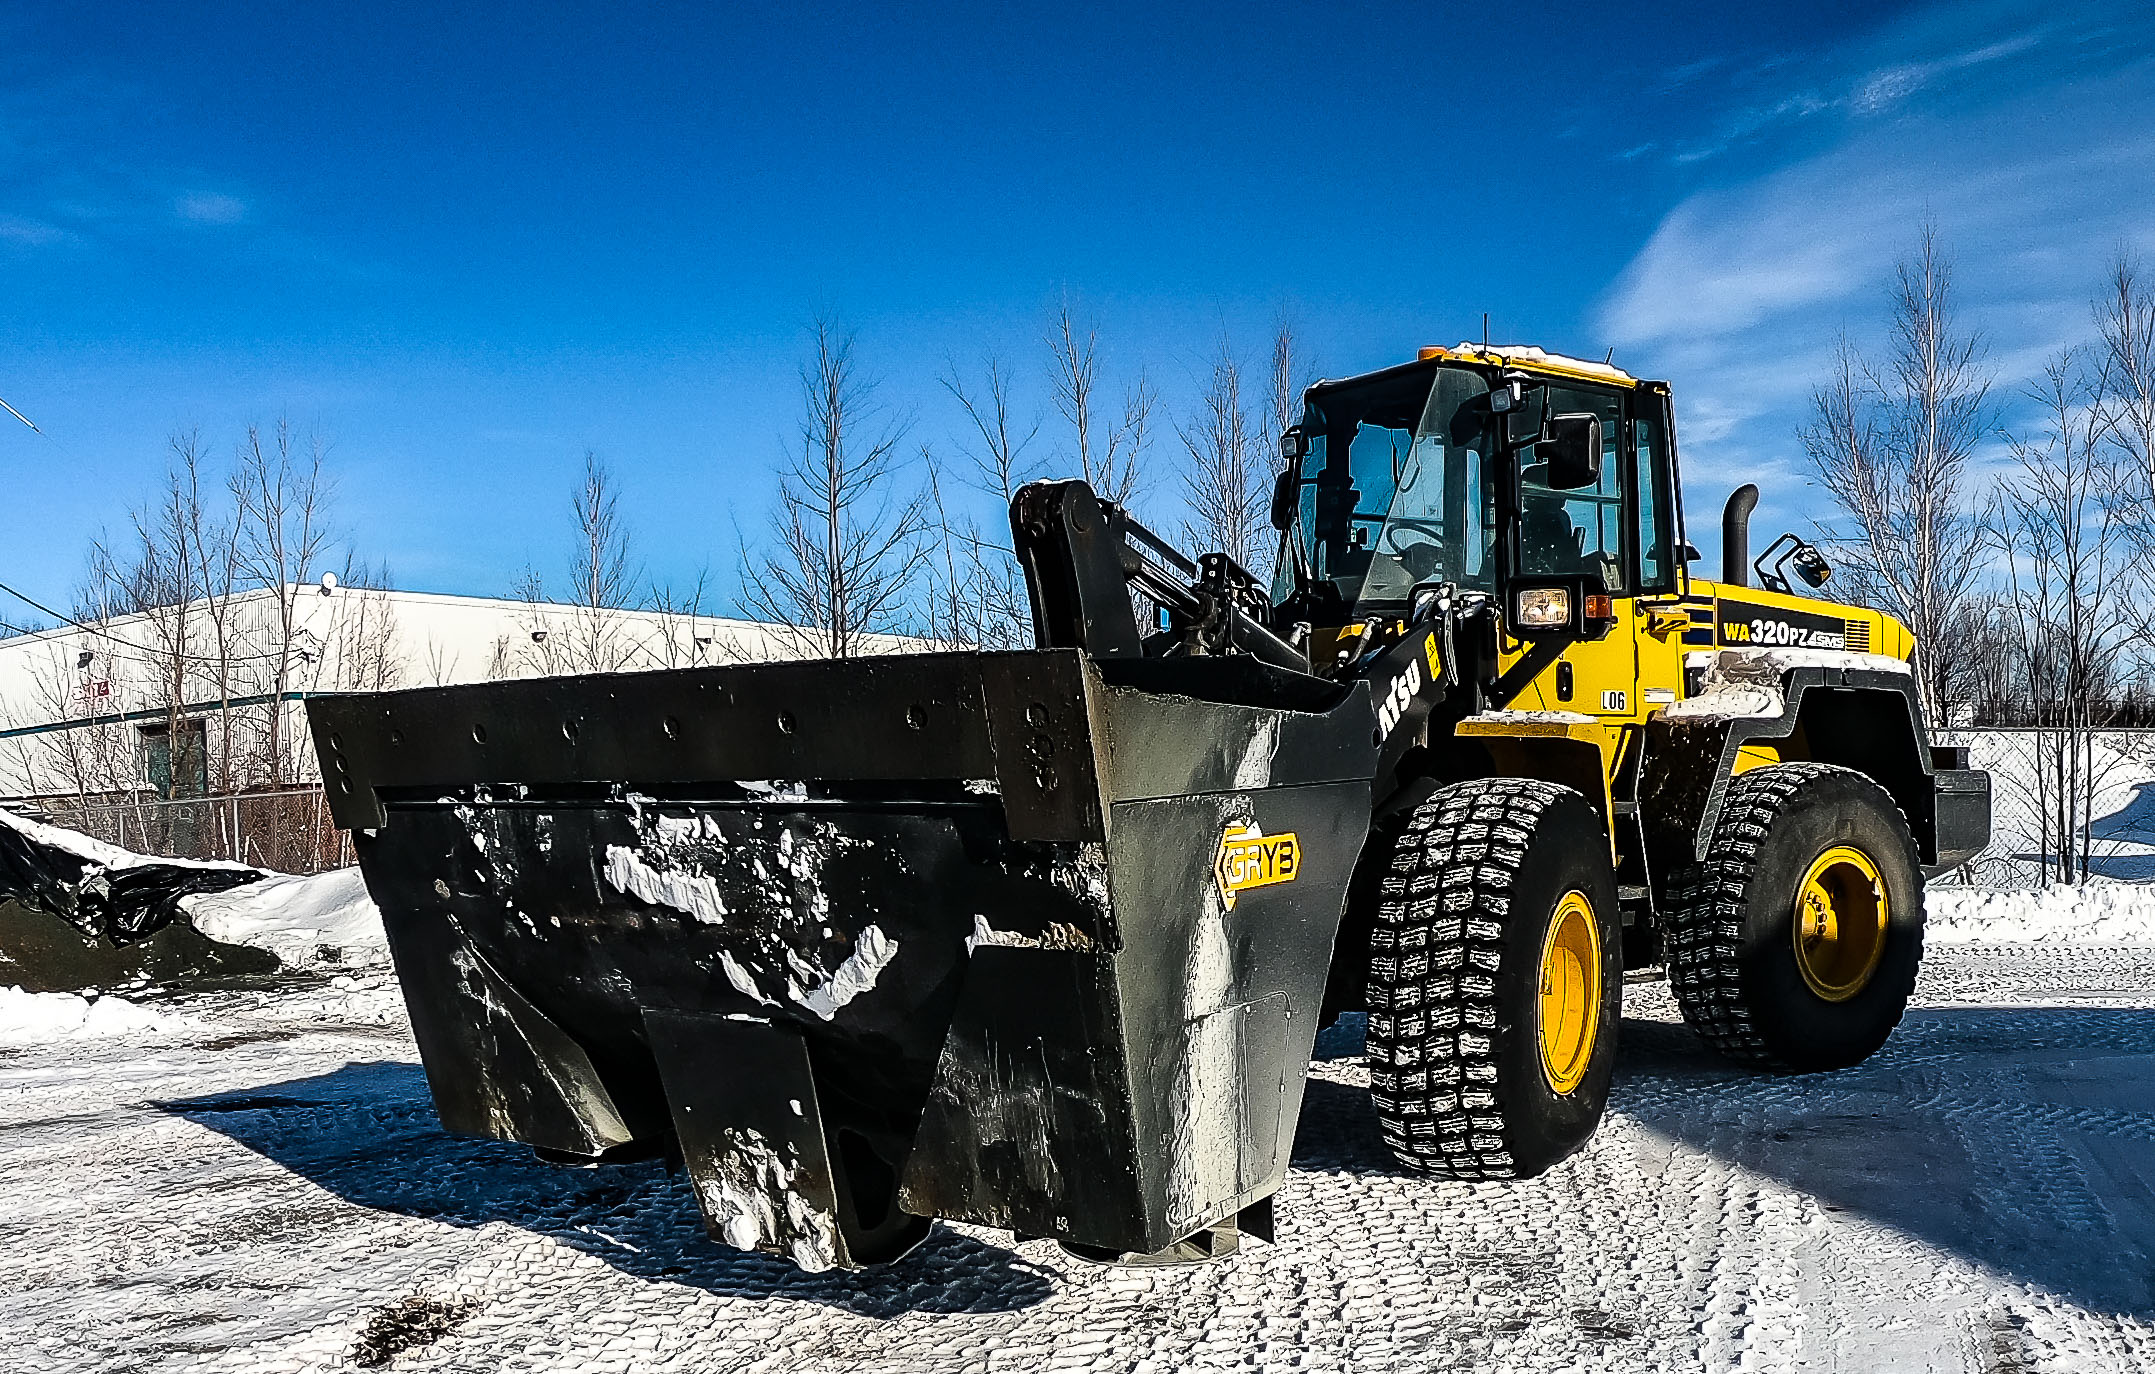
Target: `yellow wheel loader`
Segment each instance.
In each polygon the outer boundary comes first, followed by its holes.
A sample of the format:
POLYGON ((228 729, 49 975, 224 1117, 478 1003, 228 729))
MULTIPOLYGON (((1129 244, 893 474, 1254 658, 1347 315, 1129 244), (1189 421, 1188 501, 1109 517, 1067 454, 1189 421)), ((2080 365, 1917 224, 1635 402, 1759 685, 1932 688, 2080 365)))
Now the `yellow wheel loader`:
POLYGON ((1729 502, 1720 582, 1690 576, 1667 386, 1533 349, 1459 347, 1309 391, 1272 496, 1281 549, 1269 588, 1223 554, 1186 558, 1078 481, 1028 485, 1012 503, 1013 542, 1030 587, 1037 648, 706 668, 312 698, 308 706, 332 801, 382 913, 443 1124, 581 1162, 665 1155, 683 1167, 715 1238, 819 1269, 893 1261, 943 1217, 1058 1239, 1078 1254, 1137 1263, 1209 1258, 1272 1229, 1316 1032, 1343 1013, 1366 1012, 1372 1095, 1384 1138, 1404 1167, 1459 1179, 1531 1176, 1582 1146, 1604 1112, 1626 969, 1663 966, 1689 1023, 1719 1051, 1777 1072, 1842 1068, 1875 1051, 1901 1017, 1922 955, 1924 877, 1963 862, 1988 842, 1988 777, 1930 741, 1897 621, 1795 592, 1830 573, 1816 549, 1789 536, 1748 561, 1749 488, 1729 502))

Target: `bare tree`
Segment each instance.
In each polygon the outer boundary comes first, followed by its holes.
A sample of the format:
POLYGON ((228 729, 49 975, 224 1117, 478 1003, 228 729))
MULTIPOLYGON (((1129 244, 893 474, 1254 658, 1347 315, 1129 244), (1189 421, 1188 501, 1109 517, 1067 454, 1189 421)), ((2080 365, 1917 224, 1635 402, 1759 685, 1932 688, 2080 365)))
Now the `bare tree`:
POLYGON ((380 591, 395 590, 395 575, 387 561, 371 562, 359 556, 356 551, 348 548, 341 568, 335 577, 340 587, 380 591))
POLYGON ((1915 667, 1924 706, 1932 721, 1946 726, 1965 703, 1965 685, 1950 634, 1976 581, 1982 536, 1962 490, 1970 457, 1985 431, 1990 381, 1980 335, 1958 329, 1952 314, 1951 271, 1932 224, 1922 229, 1916 255, 1899 268, 1893 299, 1890 353, 1883 368, 1874 368, 1843 338, 1836 353, 1835 373, 1812 394, 1812 419, 1799 434, 1820 481, 1853 520, 1854 530, 1835 542, 1892 613, 1908 625, 1920 647, 1915 667))
POLYGON ((1039 419, 1024 420, 1015 416, 1010 374, 1000 358, 991 355, 982 365, 980 381, 969 388, 955 363, 948 365, 940 383, 958 403, 972 433, 957 445, 973 465, 977 486, 1006 504, 1026 477, 1025 453, 1037 436, 1040 425, 1039 419))
POLYGON ((520 675, 551 676, 563 672, 568 655, 566 643, 555 638, 555 629, 540 571, 527 564, 512 583, 511 596, 526 605, 520 620, 521 639, 498 638, 493 648, 488 676, 491 681, 520 675))
MULTIPOLYGON (((1958 657, 1965 666, 1964 680, 1968 706, 1968 725, 1973 727, 2021 724, 2022 699, 2018 684, 2014 643, 2014 627, 2007 593, 1988 588, 1971 596, 1964 604, 1953 637, 1959 648, 1958 657)), ((1995 512, 1987 523, 1996 525, 1995 512)))
POLYGON ((404 654, 394 606, 383 589, 339 581, 337 614, 312 687, 327 686, 339 691, 382 691, 404 686, 404 654))
MULTIPOLYGON (((203 452, 197 435, 186 431, 169 439, 171 461, 155 499, 130 509, 128 543, 117 546, 102 537, 92 542, 88 583, 81 598, 104 620, 116 611, 128 614, 128 634, 105 634, 91 655, 142 663, 155 687, 148 708, 162 711, 162 722, 141 729, 162 742, 163 784, 170 795, 205 792, 231 785, 234 734, 229 706, 237 651, 231 613, 236 567, 230 528, 215 515, 205 497, 203 452), (218 701, 216 740, 211 739, 208 720, 197 724, 192 710, 207 698, 218 701)), ((109 685, 116 675, 108 671, 99 681, 109 685)))
POLYGON ((1303 415, 1303 393, 1314 378, 1314 371, 1301 350, 1295 322, 1290 315, 1283 313, 1275 321, 1269 380, 1270 419, 1273 439, 1301 422, 1303 415))
POLYGON ((174 465, 155 503, 130 511, 132 549, 119 554, 101 539, 92 545, 92 576, 110 582, 133 615, 136 645, 132 653, 150 658, 158 706, 163 709, 168 792, 179 793, 204 761, 193 748, 182 724, 194 662, 191 630, 203 591, 195 579, 202 563, 196 547, 203 521, 199 488, 192 465, 174 465))
POLYGON ((2104 400, 2114 419, 2110 442, 2121 448, 2147 488, 2155 491, 2155 288, 2142 280, 2134 259, 2122 254, 2114 263, 2107 291, 2094 304, 2094 314, 2107 359, 2108 395, 2104 400))
MULTIPOLYGON (((456 672, 461 660, 461 654, 453 653, 435 636, 429 635, 424 646, 425 672, 426 684, 432 686, 445 686, 454 681, 456 672)), ((497 641, 496 652, 500 651, 504 646, 497 641)))
POLYGON ((2107 779, 2095 737, 2102 703, 2116 695, 2122 666, 2143 636, 2137 608, 2146 564, 2142 546, 2129 537, 2138 471, 2118 459, 2110 443, 2114 422, 2100 403, 2113 381, 2107 358, 2092 367, 2078 350, 2068 350, 2047 365, 2042 382, 2027 394, 2042 409, 2043 427, 2033 436, 2007 435, 2018 469, 1992 496, 1987 533, 1998 555, 2012 667, 2032 731, 2033 770, 2012 779, 2030 787, 2049 879, 2070 884, 2089 873, 2097 796, 2107 779))
POLYGON ((928 484, 926 512, 936 535, 923 571, 926 588, 927 632, 931 637, 957 646, 993 649, 1028 647, 1032 642, 1029 594, 1005 533, 991 536, 972 516, 952 509, 952 484, 934 454, 923 445, 920 457, 928 484))
POLYGON ((268 656, 274 672, 266 720, 264 769, 269 785, 281 785, 293 771, 293 742, 286 737, 287 697, 300 656, 318 654, 321 649, 300 643, 300 598, 304 584, 316 579, 333 540, 329 519, 335 484, 327 468, 327 445, 317 436, 296 437, 288 419, 281 418, 265 432, 260 425, 250 425, 238 449, 230 484, 236 507, 236 548, 239 565, 250 579, 273 594, 276 605, 268 656))
POLYGON ((707 662, 715 636, 704 622, 705 604, 710 594, 710 573, 706 566, 686 585, 653 582, 646 600, 657 616, 657 632, 647 640, 643 652, 655 667, 667 668, 691 666, 707 662))
POLYGON ((1090 319, 1080 319, 1070 299, 1065 297, 1052 320, 1046 341, 1050 350, 1052 391, 1057 409, 1070 427, 1072 450, 1061 456, 1076 459, 1078 472, 1102 498, 1128 508, 1141 493, 1144 478, 1142 459, 1149 441, 1152 414, 1158 394, 1142 371, 1124 388, 1119 422, 1105 422, 1098 412, 1101 380, 1098 356, 1098 325, 1090 319))
POLYGON ((639 572, 631 566, 631 537, 618 511, 618 496, 610 472, 595 453, 586 450, 582 481, 572 499, 577 535, 571 561, 574 615, 568 657, 574 671, 613 672, 628 667, 638 648, 629 642, 619 612, 628 608, 639 572))
MULTIPOLYGON (((235 602, 241 590, 241 566, 236 517, 227 510, 203 525, 194 542, 200 561, 198 581, 203 593, 202 615, 208 634, 209 683, 217 704, 215 723, 218 734, 210 786, 215 793, 229 793, 241 787, 239 738, 232 705, 243 669, 244 635, 235 615, 235 602)), ((175 434, 170 441, 177 469, 184 474, 191 489, 199 494, 205 453, 197 430, 175 434)))
POLYGON ((1178 429, 1191 461, 1185 480, 1191 518, 1184 533, 1193 552, 1222 552, 1255 573, 1266 527, 1267 446, 1259 440, 1243 395, 1242 368, 1223 332, 1195 415, 1178 429))
POLYGON ((969 387, 953 363, 942 383, 959 404, 972 432, 958 444, 972 467, 971 485, 996 503, 992 521, 983 522, 957 506, 964 494, 925 444, 920 452, 938 545, 927 569, 930 635, 949 643, 989 648, 1014 648, 1030 642, 1028 596, 1011 548, 1007 513, 1018 486, 1029 476, 1025 453, 1039 430, 1039 422, 1014 417, 1009 372, 992 356, 983 366, 981 381, 969 387))
POLYGON ((937 535, 924 569, 927 585, 925 597, 926 629, 930 638, 962 647, 980 647, 987 625, 982 608, 981 587, 970 551, 978 526, 971 518, 953 511, 946 495, 947 476, 930 448, 923 444, 920 455, 927 482, 928 508, 937 535))
POLYGON ((927 555, 921 539, 928 523, 925 502, 918 496, 894 496, 894 455, 903 436, 903 425, 888 421, 874 401, 875 384, 856 370, 853 336, 825 317, 811 326, 812 356, 801 370, 803 419, 798 442, 781 471, 769 549, 753 556, 743 549, 742 603, 756 617, 793 627, 795 651, 811 657, 850 658, 864 652, 871 634, 896 628, 927 555))
POLYGON ((311 863, 319 819, 273 798, 241 824, 237 806, 150 806, 143 795, 144 773, 172 798, 237 796, 262 783, 276 788, 301 776, 308 744, 285 697, 314 687, 393 687, 401 675, 389 605, 371 585, 386 586, 387 573, 345 556, 345 595, 327 619, 310 607, 335 542, 327 520, 331 488, 324 445, 281 424, 249 430, 227 472, 213 475, 198 432, 173 434, 165 478, 152 499, 131 509, 126 536, 95 541, 78 607, 84 638, 41 674, 47 721, 67 721, 67 729, 49 731, 41 760, 19 760, 40 787, 64 774, 88 829, 142 849, 185 857, 237 857, 243 828, 252 858, 268 863, 311 863))
MULTIPOLYGON (((29 663, 30 692, 26 718, 9 724, 39 724, 55 720, 79 720, 75 728, 33 733, 7 739, 11 770, 24 780, 26 790, 43 795, 47 808, 59 810, 97 806, 110 807, 122 842, 142 839, 141 826, 151 817, 143 807, 126 805, 138 801, 139 760, 137 730, 123 718, 130 709, 151 709, 129 699, 120 683, 111 697, 87 698, 82 690, 98 669, 78 667, 83 653, 98 653, 106 641, 93 634, 52 638, 39 656, 29 663)), ((78 617, 84 624, 102 627, 97 620, 78 617)))

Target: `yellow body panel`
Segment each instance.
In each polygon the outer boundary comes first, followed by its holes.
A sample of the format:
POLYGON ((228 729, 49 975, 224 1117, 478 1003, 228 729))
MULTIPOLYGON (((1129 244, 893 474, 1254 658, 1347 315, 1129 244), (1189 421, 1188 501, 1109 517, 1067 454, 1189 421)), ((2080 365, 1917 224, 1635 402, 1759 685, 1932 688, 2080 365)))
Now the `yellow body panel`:
MULTIPOLYGON (((1704 669, 1721 648, 1809 648, 1873 653, 1906 660, 1913 651, 1913 638, 1899 621, 1881 612, 1825 600, 1695 579, 1681 596, 1618 597, 1612 605, 1617 619, 1603 639, 1572 644, 1509 704, 1512 711, 1574 713, 1591 719, 1572 726, 1564 737, 1593 743, 1600 752, 1604 787, 1613 781, 1630 738, 1657 712, 1687 696, 1687 668, 1704 669), (1570 692, 1563 691, 1563 664, 1570 666, 1570 692)), ((1792 740, 1744 746, 1735 767, 1738 773, 1804 756, 1800 735, 1792 740)), ((1530 737, 1548 732, 1540 721, 1470 723, 1461 733, 1530 737)), ((1501 647, 1501 669, 1509 670, 1529 648, 1528 642, 1507 637, 1501 647)))
POLYGON ((1737 757, 1732 768, 1732 774, 1739 775, 1757 768, 1775 765, 1783 761, 1781 750, 1777 741, 1759 741, 1739 746, 1737 757))
MULTIPOLYGON (((1878 654, 1907 661, 1915 649, 1912 635, 1897 619, 1883 612, 1808 596, 1778 593, 1754 586, 1737 586, 1694 578, 1683 601, 1689 605, 1731 602, 1768 611, 1781 611, 1840 620, 1845 625, 1843 643, 1817 646, 1878 654)), ((1805 647, 1801 645, 1777 645, 1751 634, 1750 618, 1738 615, 1725 617, 1727 623, 1717 625, 1717 647, 1805 647)))

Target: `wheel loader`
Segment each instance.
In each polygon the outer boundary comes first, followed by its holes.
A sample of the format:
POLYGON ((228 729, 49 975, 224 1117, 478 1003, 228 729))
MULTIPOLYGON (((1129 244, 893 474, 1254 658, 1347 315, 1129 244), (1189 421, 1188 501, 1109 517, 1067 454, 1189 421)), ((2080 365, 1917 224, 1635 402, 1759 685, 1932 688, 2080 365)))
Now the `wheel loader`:
POLYGON ((1918 647, 1891 616, 1811 596, 1832 570, 1816 548, 1789 535, 1748 560, 1749 487, 1729 501, 1720 581, 1694 576, 1682 522, 1669 387, 1535 349, 1460 346, 1309 391, 1271 495, 1279 558, 1269 586, 1222 553, 1187 558, 1077 480, 1030 484, 1012 502, 1013 545, 1029 586, 1037 647, 695 668, 311 698, 311 726, 331 798, 382 915, 442 1124, 571 1163, 662 1156, 683 1170, 716 1239, 813 1269, 890 1263, 945 1218, 1042 1238, 1108 1262, 1200 1260, 1272 1231, 1316 1034, 1342 1014, 1364 1013, 1373 1114, 1400 1168, 1458 1180, 1530 1177, 1582 1147, 1604 1113, 1627 970, 1663 968, 1688 1023, 1716 1050, 1770 1073, 1836 1070, 1876 1051, 1903 1014, 1923 951, 1923 883, 1988 843, 1989 778, 1931 740, 1909 664, 1918 647))

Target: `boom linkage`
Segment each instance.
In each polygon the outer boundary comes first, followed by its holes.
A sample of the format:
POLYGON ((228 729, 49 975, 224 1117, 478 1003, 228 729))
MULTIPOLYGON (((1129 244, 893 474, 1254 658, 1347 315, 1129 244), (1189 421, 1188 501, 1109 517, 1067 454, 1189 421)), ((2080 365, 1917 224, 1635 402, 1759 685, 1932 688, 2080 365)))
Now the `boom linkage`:
POLYGON ((1208 553, 1193 562, 1117 505, 1097 497, 1083 481, 1033 483, 1020 491, 1012 506, 1014 549, 1027 578, 1039 648, 1081 648, 1096 659, 1246 654, 1277 667, 1309 673, 1309 658, 1262 622, 1269 603, 1256 577, 1225 553, 1208 553), (1148 636, 1142 631, 1133 597, 1141 597, 1166 611, 1167 626, 1148 636))

